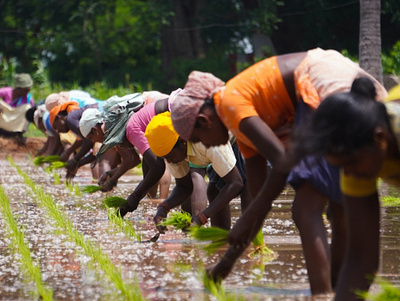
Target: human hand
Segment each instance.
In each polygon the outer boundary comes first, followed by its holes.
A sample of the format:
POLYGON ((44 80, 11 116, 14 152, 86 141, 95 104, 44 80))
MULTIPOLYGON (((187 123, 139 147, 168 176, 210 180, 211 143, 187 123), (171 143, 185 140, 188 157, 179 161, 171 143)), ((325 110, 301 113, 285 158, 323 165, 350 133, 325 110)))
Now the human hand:
POLYGON ((78 168, 79 161, 78 161, 73 158, 67 161, 66 169, 69 171, 77 170, 78 168))
POLYGON ((165 234, 165 232, 167 229, 167 227, 160 224, 163 220, 167 217, 168 211, 165 207, 159 206, 161 207, 158 207, 156 214, 153 219, 154 222, 157 229, 161 234, 165 234))
POLYGON ((60 161, 65 162, 67 162, 69 155, 67 152, 63 151, 60 156, 60 161))
POLYGON ((220 282, 228 276, 232 269, 234 265, 234 261, 232 261, 228 260, 225 256, 216 264, 206 269, 206 273, 209 278, 215 282, 218 283, 220 282))
POLYGON ((252 219, 247 218, 246 215, 242 215, 236 223, 230 232, 229 231, 228 240, 229 244, 234 248, 243 248, 247 247, 250 243, 252 238, 252 234, 254 230, 254 220, 252 219))
POLYGON ((109 178, 109 175, 107 173, 103 173, 98 180, 97 184, 100 186, 104 186, 104 185, 109 178))

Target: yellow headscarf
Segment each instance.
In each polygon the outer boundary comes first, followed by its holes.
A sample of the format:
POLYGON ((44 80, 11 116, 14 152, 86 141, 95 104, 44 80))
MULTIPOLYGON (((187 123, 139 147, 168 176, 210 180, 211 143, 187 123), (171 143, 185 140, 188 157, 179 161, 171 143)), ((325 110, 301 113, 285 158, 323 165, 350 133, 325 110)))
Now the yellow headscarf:
POLYGON ((145 133, 145 137, 147 138, 150 148, 157 157, 163 157, 169 154, 175 145, 179 138, 179 136, 175 130, 172 123, 170 112, 166 111, 168 112, 161 113, 153 117, 149 124, 147 126, 145 133))
POLYGON ((391 101, 400 99, 400 84, 399 84, 388 91, 388 95, 385 101, 391 101))

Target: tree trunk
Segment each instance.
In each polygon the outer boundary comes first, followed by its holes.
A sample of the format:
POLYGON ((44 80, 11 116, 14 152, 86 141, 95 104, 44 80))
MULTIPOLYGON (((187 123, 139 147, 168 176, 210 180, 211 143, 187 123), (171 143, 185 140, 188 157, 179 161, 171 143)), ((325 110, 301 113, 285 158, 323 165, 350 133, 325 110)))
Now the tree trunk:
POLYGON ((200 30, 193 21, 197 18, 198 9, 204 4, 202 0, 173 0, 174 9, 174 15, 170 22, 170 25, 163 28, 161 32, 161 46, 162 68, 168 79, 175 78, 176 72, 171 64, 175 58, 191 59, 204 57, 204 44, 200 36, 200 30))
POLYGON ((362 68, 373 76, 381 83, 383 82, 381 55, 381 28, 380 24, 381 6, 381 0, 360 0, 360 28, 359 51, 359 63, 361 68, 362 68))

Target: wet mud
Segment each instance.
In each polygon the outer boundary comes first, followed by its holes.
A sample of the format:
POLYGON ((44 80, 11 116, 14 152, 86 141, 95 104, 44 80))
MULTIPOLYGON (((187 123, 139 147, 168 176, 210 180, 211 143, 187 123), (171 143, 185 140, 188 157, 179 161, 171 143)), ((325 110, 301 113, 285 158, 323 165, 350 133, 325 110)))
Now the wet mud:
MULTIPOLYGON (((53 176, 47 173, 41 168, 35 166, 28 160, 19 159, 15 163, 32 178, 36 185, 43 187, 46 193, 50 194, 60 210, 71 220, 76 230, 111 259, 112 263, 121 270, 123 282, 134 285, 136 281, 144 298, 148 300, 217 300, 204 287, 202 280, 204 268, 215 264, 223 254, 223 249, 214 254, 208 256, 202 248, 202 244, 192 239, 182 232, 171 229, 155 242, 140 242, 135 238, 129 237, 109 221, 106 210, 102 202, 106 195, 128 196, 141 177, 131 173, 121 179, 116 190, 107 194, 100 192, 78 196, 61 184, 55 185, 53 176)), ((54 300, 114 300, 118 291, 101 270, 96 268, 98 263, 73 242, 38 203, 36 197, 17 172, 6 160, 0 160, 0 181, 9 199, 13 215, 24 234, 34 261, 39 263, 44 283, 54 291, 54 300)), ((247 300, 330 300, 332 296, 311 297, 305 264, 298 232, 291 217, 291 203, 294 193, 288 188, 273 205, 273 209, 264 224, 263 231, 266 245, 276 253, 275 259, 265 263, 247 256, 253 249, 251 245, 236 264, 233 271, 223 283, 226 293, 247 300)), ((9 245, 11 241, 7 235, 4 216, 0 215, 0 300, 35 300, 31 293, 35 289, 33 281, 26 281, 19 255, 12 252, 9 245)), ((399 240, 400 224, 400 208, 396 207, 382 208, 381 267, 379 275, 396 284, 400 284, 400 244, 399 240)), ((130 213, 124 218, 132 224, 143 240, 148 240, 157 233, 152 220, 158 200, 144 199, 134 213, 130 213)), ((93 184, 89 169, 81 169, 73 182, 81 187, 93 184)), ((240 215, 240 203, 236 198, 231 204, 233 223, 240 215)), ((326 226, 329 234, 329 222, 326 226)), ((61 178, 64 173, 60 170, 61 178)))

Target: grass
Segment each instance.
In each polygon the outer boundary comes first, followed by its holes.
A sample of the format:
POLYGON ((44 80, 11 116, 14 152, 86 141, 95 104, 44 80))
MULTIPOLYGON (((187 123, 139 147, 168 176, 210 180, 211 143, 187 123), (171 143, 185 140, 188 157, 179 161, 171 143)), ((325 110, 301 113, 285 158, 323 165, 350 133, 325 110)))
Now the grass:
POLYGON ((35 299, 45 300, 53 300, 53 290, 44 284, 42 278, 42 274, 39 266, 39 262, 33 262, 29 247, 25 239, 24 230, 17 223, 12 214, 9 200, 2 186, 0 186, 0 210, 4 219, 7 233, 12 242, 9 246, 12 250, 20 254, 20 259, 21 265, 27 278, 35 283, 36 289, 34 293, 35 299))
POLYGON ((135 285, 124 283, 122 276, 121 270, 116 268, 107 254, 103 253, 102 249, 96 246, 90 241, 84 238, 84 235, 78 232, 74 227, 71 221, 58 207, 53 201, 52 196, 44 192, 43 187, 37 185, 13 162, 11 157, 7 157, 10 163, 24 179, 25 184, 31 188, 41 206, 46 210, 48 215, 55 221, 60 229, 65 233, 67 238, 78 246, 84 251, 85 255, 91 258, 97 265, 108 279, 120 293, 123 300, 144 300, 137 282, 136 280, 135 285))

